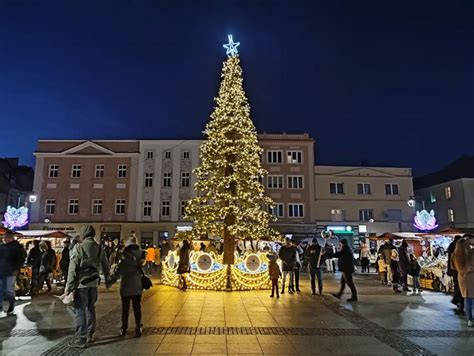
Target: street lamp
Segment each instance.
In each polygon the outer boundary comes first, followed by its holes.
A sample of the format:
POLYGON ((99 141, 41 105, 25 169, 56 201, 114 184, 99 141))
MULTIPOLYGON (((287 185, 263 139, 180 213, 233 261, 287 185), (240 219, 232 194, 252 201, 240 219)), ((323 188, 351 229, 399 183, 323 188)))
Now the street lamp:
POLYGON ((37 200, 37 195, 35 194, 30 194, 28 198, 29 202, 30 203, 32 204, 36 202, 37 200))
POLYGON ((422 206, 423 206, 423 210, 425 210, 425 202, 423 198, 424 197, 416 196, 410 196, 408 200, 407 201, 408 206, 412 208, 414 208, 416 205, 416 198, 421 198, 422 206))

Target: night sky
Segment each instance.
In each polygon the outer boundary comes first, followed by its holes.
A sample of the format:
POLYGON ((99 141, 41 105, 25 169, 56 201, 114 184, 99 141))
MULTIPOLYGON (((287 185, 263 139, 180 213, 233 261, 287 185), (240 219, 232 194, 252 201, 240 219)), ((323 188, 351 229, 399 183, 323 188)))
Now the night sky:
POLYGON ((251 107, 251 114, 259 132, 309 133, 316 141, 316 162, 320 164, 367 164, 414 167, 416 174, 423 174, 441 167, 464 153, 474 155, 474 1, 268 1, 260 0, 238 1, 212 0, 166 1, 40 1, 12 0, 0 2, 0 115, 3 131, 0 147, 0 156, 19 156, 23 164, 32 164, 37 139, 199 138, 212 110, 219 83, 222 64, 226 57, 222 46, 230 32, 241 44, 239 48, 244 74, 244 84, 251 107))

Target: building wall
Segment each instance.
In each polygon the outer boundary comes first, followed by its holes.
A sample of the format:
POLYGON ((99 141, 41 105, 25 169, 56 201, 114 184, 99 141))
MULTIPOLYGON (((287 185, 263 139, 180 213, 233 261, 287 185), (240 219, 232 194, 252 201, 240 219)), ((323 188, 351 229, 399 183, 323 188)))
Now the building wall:
POLYGON ((421 209, 423 201, 428 211, 435 210, 435 215, 441 228, 452 227, 465 228, 474 227, 474 178, 463 178, 416 190, 417 209, 421 209), (451 208, 454 213, 454 221, 449 221, 449 216, 448 212, 451 208), (450 190, 451 196, 446 192, 450 190))
POLYGON ((413 195, 412 174, 410 168, 400 168, 325 166, 314 166, 315 206, 313 220, 316 224, 349 225, 362 225, 372 233, 377 233, 400 231, 412 231, 411 223, 414 215, 414 209, 408 206, 407 201, 413 195), (360 218, 360 209, 373 210, 373 222, 365 221, 360 218), (330 183, 343 183, 343 193, 339 194, 331 193, 330 183), (370 194, 362 195, 358 193, 358 183, 370 184, 370 194), (398 194, 386 194, 385 184, 396 184, 398 188, 398 194), (332 210, 342 210, 342 214, 332 214, 332 210))

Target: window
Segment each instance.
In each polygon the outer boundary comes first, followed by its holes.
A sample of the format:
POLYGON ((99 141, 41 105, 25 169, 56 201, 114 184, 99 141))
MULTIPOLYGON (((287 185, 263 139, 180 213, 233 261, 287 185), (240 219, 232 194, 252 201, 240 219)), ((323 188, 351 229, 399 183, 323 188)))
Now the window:
POLYGON ((287 178, 287 185, 288 189, 303 189, 303 176, 290 176, 290 174, 287 178))
POLYGON ((331 209, 331 221, 344 221, 344 210, 340 209, 331 209))
POLYGON ((73 165, 72 166, 71 173, 71 177, 74 178, 80 178, 81 172, 81 165, 79 164, 75 164, 73 165))
POLYGON ((186 211, 187 201, 181 201, 180 204, 180 216, 183 217, 186 215, 186 211))
POLYGON ((47 199, 45 202, 45 214, 48 215, 53 215, 55 214, 55 210, 56 200, 54 199, 47 199))
POLYGON ((77 215, 79 211, 79 200, 77 199, 70 199, 68 203, 68 215, 77 215))
POLYGON ((387 183, 389 184, 385 184, 385 194, 388 195, 398 195, 399 193, 399 189, 398 184, 392 183, 387 183))
POLYGON ((97 164, 99 165, 95 165, 95 178, 103 178, 104 176, 105 166, 102 164, 97 164))
POLYGON ((434 192, 432 190, 430 193, 430 201, 431 203, 435 203, 436 201, 436 197, 434 192))
POLYGON ((52 165, 49 165, 48 177, 50 178, 54 178, 58 177, 59 169, 59 165, 55 164, 50 164, 52 165))
POLYGON ((171 151, 165 151, 164 155, 165 157, 165 159, 171 159, 171 151))
POLYGON ((290 164, 298 164, 302 163, 302 152, 300 151, 288 151, 287 154, 287 162, 290 164))
POLYGON ((172 176, 171 172, 164 172, 163 175, 163 187, 171 187, 171 176, 172 176))
POLYGON ((153 185, 153 173, 145 173, 145 187, 152 187, 153 185))
POLYGON ((127 174, 127 166, 124 164, 119 164, 118 167, 118 178, 125 178, 127 174))
POLYGON ((371 187, 370 183, 358 183, 357 186, 358 195, 370 195, 371 193, 371 187))
POLYGON ((183 151, 183 159, 189 159, 190 157, 190 152, 188 151, 183 151))
POLYGON ((267 188, 272 189, 279 189, 283 188, 283 176, 281 175, 268 175, 267 178, 267 188))
POLYGON ((190 173, 186 172, 181 172, 181 187, 189 187, 190 185, 190 173))
POLYGON ((388 221, 395 222, 401 222, 402 220, 402 210, 400 209, 387 209, 384 214, 388 221))
POLYGON ((103 203, 102 199, 93 199, 92 202, 92 215, 101 215, 102 213, 102 203, 103 203))
POLYGON ((170 216, 170 201, 162 201, 161 208, 161 215, 164 216, 170 216))
POLYGON ((149 159, 153 159, 154 154, 153 151, 147 151, 146 154, 146 158, 149 159))
POLYGON ((126 203, 125 199, 117 199, 115 202, 115 214, 118 215, 124 215, 125 213, 125 209, 126 203))
POLYGON ((448 209, 448 220, 449 222, 453 222, 455 221, 454 210, 452 209, 448 209))
POLYGON ((143 215, 146 216, 151 216, 152 214, 152 202, 150 201, 144 201, 143 210, 143 215))
POLYGON ((362 221, 368 221, 371 219, 373 219, 373 209, 363 209, 359 210, 359 220, 362 221))
POLYGON ((267 154, 267 163, 273 163, 280 164, 283 162, 282 155, 282 151, 268 151, 267 154))
POLYGON ((343 183, 330 183, 330 193, 333 194, 344 194, 344 187, 343 183))
POLYGON ((288 217, 304 217, 304 213, 303 204, 297 203, 295 204, 288 204, 288 217))
POLYGON ((450 200, 452 197, 452 191, 450 186, 446 186, 448 187, 445 187, 445 196, 447 200, 450 200))
POLYGON ((283 217, 284 215, 284 204, 280 203, 274 203, 272 208, 269 209, 269 213, 276 217, 283 217))

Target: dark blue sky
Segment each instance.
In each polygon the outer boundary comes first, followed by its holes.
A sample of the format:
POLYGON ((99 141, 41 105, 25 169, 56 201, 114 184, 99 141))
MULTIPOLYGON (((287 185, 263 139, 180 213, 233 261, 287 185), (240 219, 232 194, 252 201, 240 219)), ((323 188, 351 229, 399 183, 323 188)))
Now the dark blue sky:
POLYGON ((241 43, 239 48, 244 72, 244 84, 252 109, 252 117, 259 131, 296 133, 307 132, 316 139, 317 149, 316 161, 323 164, 358 164, 363 160, 376 164, 414 167, 417 174, 439 168, 463 153, 474 154, 474 6, 472 1, 273 1, 257 0, 241 1, 209 0, 177 1, 52 1, 0 0, 0 115, 3 131, 0 147, 0 156, 20 156, 22 163, 33 164, 32 152, 38 138, 199 138, 212 110, 225 51, 222 47, 229 32, 241 43))

